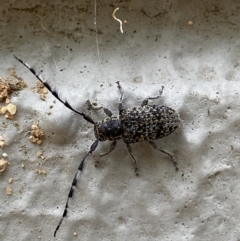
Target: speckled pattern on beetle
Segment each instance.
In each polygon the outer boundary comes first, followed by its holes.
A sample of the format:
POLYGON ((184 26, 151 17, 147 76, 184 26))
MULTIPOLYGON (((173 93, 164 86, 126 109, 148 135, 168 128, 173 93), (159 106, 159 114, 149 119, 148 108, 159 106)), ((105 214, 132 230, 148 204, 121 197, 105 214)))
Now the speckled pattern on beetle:
POLYGON ((120 94, 118 103, 119 117, 114 116, 109 109, 101 106, 97 107, 89 102, 90 106, 94 109, 103 109, 105 113, 108 117, 101 121, 96 122, 88 115, 75 109, 66 101, 62 100, 57 92, 46 82, 39 76, 33 68, 14 55, 15 58, 32 72, 55 97, 69 109, 82 116, 85 120, 94 125, 94 131, 96 139, 91 146, 90 149, 79 164, 78 169, 73 179, 62 216, 54 232, 54 236, 55 236, 62 223, 63 219, 67 216, 70 198, 72 198, 77 184, 77 179, 82 172, 84 167, 84 163, 87 157, 95 151, 99 143, 107 140, 112 141, 108 151, 100 154, 99 157, 101 157, 108 154, 114 150, 119 139, 123 139, 126 145, 128 153, 129 153, 135 165, 135 172, 137 176, 139 172, 138 163, 132 153, 132 149, 130 144, 143 141, 148 141, 153 148, 168 155, 177 169, 178 167, 177 163, 172 155, 164 150, 160 149, 153 141, 154 140, 162 138, 169 135, 179 127, 180 123, 180 118, 177 112, 169 107, 157 105, 148 105, 148 101, 160 98, 163 90, 163 86, 159 95, 153 97, 149 97, 143 100, 141 106, 124 109, 123 106, 123 94, 122 87, 118 81, 117 84, 120 94))
POLYGON ((172 159, 173 163, 177 169, 178 168, 177 163, 174 158, 171 154, 159 148, 153 141, 167 136, 176 130, 180 125, 180 118, 178 112, 166 106, 154 105, 148 105, 148 100, 160 99, 163 89, 160 92, 160 94, 154 97, 150 97, 143 100, 141 106, 130 108, 124 109, 122 103, 123 95, 122 88, 119 82, 117 82, 120 93, 121 93, 118 104, 119 113, 119 117, 113 116, 112 112, 108 109, 103 107, 94 107, 92 104, 91 107, 95 109, 99 109, 103 108, 105 113, 109 116, 102 121, 96 122, 94 127, 95 133, 96 138, 100 141, 104 141, 108 140, 113 142, 112 143, 108 151, 99 155, 100 157, 105 155, 111 152, 115 148, 116 144, 116 140, 122 139, 126 143, 127 149, 133 160, 135 164, 135 173, 138 175, 139 170, 137 161, 132 153, 132 149, 130 145, 132 143, 140 142, 144 141, 148 141, 153 148, 166 154, 172 159))
POLYGON ((153 140, 157 139, 162 138, 170 134, 178 127, 179 123, 179 117, 178 113, 174 110, 170 108, 165 106, 153 105, 148 105, 140 107, 135 107, 131 109, 125 109, 121 111, 119 117, 123 131, 123 139, 125 143, 130 143, 153 140))

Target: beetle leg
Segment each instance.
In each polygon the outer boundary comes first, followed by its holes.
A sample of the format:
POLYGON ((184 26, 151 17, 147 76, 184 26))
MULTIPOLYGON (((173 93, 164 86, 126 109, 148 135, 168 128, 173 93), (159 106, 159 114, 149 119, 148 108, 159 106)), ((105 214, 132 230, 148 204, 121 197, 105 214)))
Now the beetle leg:
POLYGON ((108 151, 106 152, 100 153, 100 155, 94 155, 95 163, 95 168, 99 163, 99 161, 100 157, 104 156, 108 154, 114 150, 117 144, 117 141, 115 140, 113 141, 112 141, 110 146, 109 147, 108 151))
POLYGON ((115 82, 117 83, 119 91, 120 91, 120 95, 118 103, 118 109, 120 112, 123 108, 122 99, 123 101, 123 93, 122 88, 119 82, 120 81, 115 82))
POLYGON ((155 149, 162 152, 170 157, 177 171, 178 169, 178 164, 174 157, 169 153, 161 149, 160 150, 160 146, 159 148, 153 141, 148 141, 151 146, 155 149))
POLYGON ((117 141, 115 140, 113 141, 112 141, 111 145, 109 147, 108 151, 100 154, 99 157, 100 157, 104 156, 108 154, 114 150, 117 144, 117 141))
POLYGON ((130 145, 128 144, 126 144, 127 150, 128 152, 131 156, 135 166, 134 169, 136 175, 138 176, 139 174, 139 169, 137 160, 135 158, 132 153, 132 149, 130 145))
POLYGON ((159 99, 161 96, 163 92, 164 86, 161 87, 163 88, 159 91, 159 95, 153 97, 149 97, 143 100, 141 105, 142 107, 146 105, 148 105, 148 101, 150 100, 159 99))
POLYGON ((114 115, 112 113, 111 110, 107 109, 109 108, 103 107, 104 113, 108 116, 110 117, 114 115))
POLYGON ((97 111, 101 109, 103 109, 105 114, 110 117, 113 115, 111 111, 111 110, 108 109, 108 108, 101 106, 96 106, 91 103, 90 100, 87 100, 87 102, 90 108, 94 110, 98 110, 97 111))

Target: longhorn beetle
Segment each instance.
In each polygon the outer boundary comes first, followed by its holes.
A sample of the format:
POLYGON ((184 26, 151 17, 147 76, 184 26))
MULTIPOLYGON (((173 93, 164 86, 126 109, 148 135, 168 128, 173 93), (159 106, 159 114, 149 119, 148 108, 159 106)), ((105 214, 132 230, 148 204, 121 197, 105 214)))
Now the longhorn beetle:
POLYGON ((138 163, 132 153, 132 149, 130 144, 138 142, 147 141, 155 149, 162 152, 170 157, 177 171, 178 165, 173 156, 169 153, 159 148, 153 141, 153 140, 162 138, 170 134, 180 126, 180 118, 178 113, 174 110, 166 106, 154 105, 148 105, 148 101, 160 98, 163 90, 163 86, 158 96, 150 97, 143 100, 141 106, 124 109, 122 104, 123 96, 122 86, 117 81, 117 85, 120 95, 118 103, 119 117, 114 116, 110 110, 104 107, 97 107, 91 106, 96 109, 103 109, 107 116, 104 120, 96 122, 88 115, 73 108, 68 102, 61 99, 58 94, 47 82, 43 81, 33 68, 14 55, 17 60, 32 72, 39 81, 61 102, 69 109, 82 116, 85 120, 94 125, 94 132, 96 139, 90 148, 90 149, 81 162, 73 179, 62 216, 54 232, 54 238, 61 225, 63 220, 67 215, 69 204, 69 199, 73 197, 74 190, 77 184, 77 180, 83 169, 86 158, 96 150, 99 142, 107 141, 112 141, 108 151, 100 154, 99 157, 101 157, 108 154, 114 150, 119 139, 123 139, 126 145, 128 153, 129 153, 134 163, 136 176, 139 172, 138 163))

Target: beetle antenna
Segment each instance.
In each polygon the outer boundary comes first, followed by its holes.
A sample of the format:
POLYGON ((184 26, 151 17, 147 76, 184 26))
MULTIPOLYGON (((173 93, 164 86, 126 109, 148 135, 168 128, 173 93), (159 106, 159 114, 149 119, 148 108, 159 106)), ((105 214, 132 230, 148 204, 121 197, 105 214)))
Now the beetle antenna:
POLYGON ((16 56, 14 55, 15 58, 28 69, 29 69, 36 78, 50 91, 53 95, 54 96, 67 107, 67 108, 80 115, 83 116, 84 119, 92 124, 96 124, 95 123, 90 116, 87 115, 82 112, 80 112, 72 107, 68 102, 69 101, 65 101, 60 98, 59 95, 56 90, 53 90, 49 84, 47 82, 43 81, 41 77, 37 74, 35 70, 22 60, 16 56))
POLYGON ((94 152, 98 145, 98 140, 95 140, 93 144, 91 146, 89 151, 85 156, 81 162, 78 168, 78 170, 75 175, 73 179, 72 183, 67 199, 65 206, 64 211, 60 220, 54 232, 54 237, 56 237, 56 234, 61 225, 63 220, 67 215, 69 204, 69 199, 73 197, 74 191, 77 185, 77 181, 80 174, 82 173, 84 165, 85 160, 88 156, 88 155, 93 153, 91 152, 94 152))

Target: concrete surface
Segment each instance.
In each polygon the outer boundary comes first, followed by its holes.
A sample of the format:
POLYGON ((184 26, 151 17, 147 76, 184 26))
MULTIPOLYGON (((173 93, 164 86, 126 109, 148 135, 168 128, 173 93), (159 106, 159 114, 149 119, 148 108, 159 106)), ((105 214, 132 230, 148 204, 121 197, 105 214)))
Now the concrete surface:
MULTIPOLYGON (((0 240, 82 240, 122 240, 175 240, 212 240, 240 240, 239 218, 240 212, 240 164, 240 100, 239 95, 240 79, 240 1, 142 1, 138 0, 122 1, 50 1, 32 1, 21 0, 1 3, 0 57, 0 77, 6 77, 10 68, 14 68, 17 74, 27 82, 28 88, 12 95, 11 101, 19 108, 14 120, 7 120, 2 115, 0 133, 8 143, 0 152, 9 154, 7 159, 11 165, 0 176, 1 183, 0 208, 0 240), (154 150, 145 142, 132 145, 134 155, 139 160, 140 176, 135 177, 131 160, 121 140, 115 151, 102 159, 99 167, 94 168, 94 159, 91 155, 86 162, 84 173, 79 180, 74 198, 70 203, 69 213, 54 239, 53 232, 61 217, 71 183, 80 162, 94 140, 92 125, 67 109, 49 93, 45 101, 40 100, 39 95, 29 90, 36 85, 36 78, 13 57, 13 53, 42 73, 41 77, 56 88, 63 99, 67 99, 74 107, 91 115, 94 120, 103 120, 103 113, 89 110, 85 100, 94 100, 117 113, 118 94, 115 82, 121 81, 124 92, 124 106, 139 106, 142 99, 156 94, 163 84, 165 88, 161 100, 153 102, 169 106, 180 112, 183 126, 171 135, 155 142, 162 148, 170 152, 177 158, 180 168, 177 173, 168 157, 154 150), (27 138, 31 125, 37 120, 46 137, 41 146, 34 145, 27 138), (115 16, 123 21, 123 35, 117 21, 112 18, 113 10, 119 6, 115 16), (37 157, 38 150, 43 150, 43 155, 47 160, 37 157), (36 173, 36 169, 46 170, 46 176, 36 173), (12 195, 6 195, 6 187, 12 187, 12 195), (14 121, 19 121, 19 129, 14 126, 14 121), (13 178, 13 183, 8 183, 9 178, 13 178)), ((96 153, 104 152, 110 143, 101 143, 96 153)))

